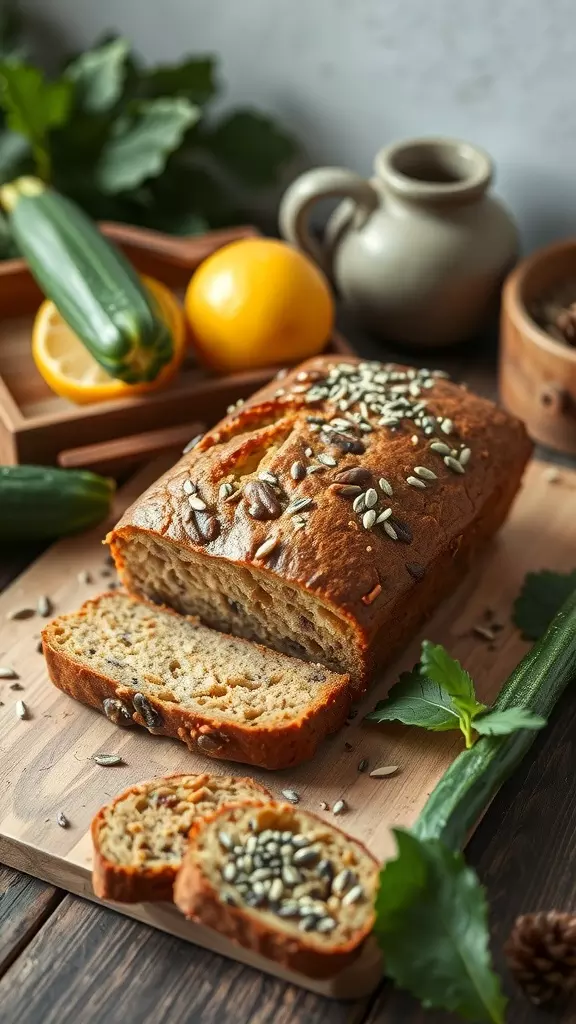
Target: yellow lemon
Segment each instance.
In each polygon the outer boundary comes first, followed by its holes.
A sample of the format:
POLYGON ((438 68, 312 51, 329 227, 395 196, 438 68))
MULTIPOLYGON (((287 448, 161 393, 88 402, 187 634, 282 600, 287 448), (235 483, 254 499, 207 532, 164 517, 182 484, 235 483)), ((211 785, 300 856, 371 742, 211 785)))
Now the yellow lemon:
POLYGON ((110 376, 91 355, 83 344, 62 318, 51 300, 44 300, 35 317, 32 335, 32 354, 38 370, 50 388, 57 394, 77 404, 87 404, 135 396, 159 389, 167 384, 179 369, 186 351, 186 326, 184 314, 176 298, 166 286, 157 280, 143 276, 142 281, 156 301, 173 337, 174 351, 170 362, 165 365, 154 381, 129 384, 110 376))
POLYGON ((319 353, 329 340, 334 320, 334 303, 326 278, 310 259, 286 244, 275 240, 254 238, 233 242, 207 258, 193 275, 186 293, 185 308, 194 343, 201 358, 210 366, 221 371, 238 371, 269 365, 295 362, 319 353))

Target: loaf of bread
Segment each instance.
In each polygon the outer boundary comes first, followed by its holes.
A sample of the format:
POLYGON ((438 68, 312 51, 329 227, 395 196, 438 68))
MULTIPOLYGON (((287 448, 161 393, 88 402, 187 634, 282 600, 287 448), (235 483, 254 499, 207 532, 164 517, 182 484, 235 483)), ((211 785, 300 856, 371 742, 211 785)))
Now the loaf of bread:
POLYGON ((349 677, 332 673, 323 666, 301 661, 234 637, 215 632, 195 621, 116 592, 86 602, 78 612, 58 617, 43 629, 43 648, 52 683, 71 696, 103 712, 115 724, 127 726, 138 723, 151 733, 178 738, 194 751, 210 757, 276 769, 293 766, 312 757, 321 739, 342 726, 351 708, 349 677))
POLYGON ((334 357, 321 357, 308 361, 257 393, 206 435, 126 512, 109 538, 117 567, 128 591, 195 616, 212 627, 261 642, 280 651, 321 662, 335 670, 349 672, 359 692, 371 671, 388 660, 459 580, 471 557, 502 524, 519 485, 532 446, 520 421, 437 372, 334 357))
POLYGON ((182 861, 192 824, 201 817, 210 815, 223 806, 249 798, 254 802, 261 796, 264 802, 271 794, 250 779, 202 774, 191 775, 174 775, 155 779, 132 786, 102 808, 92 821, 93 859, 93 889, 98 898, 122 902, 171 901, 174 881, 182 861))
POLYGON ((272 802, 258 806, 247 800, 235 807, 224 808, 210 818, 195 821, 174 889, 174 901, 186 916, 215 929, 240 944, 305 975, 318 978, 333 976, 355 959, 372 928, 379 866, 362 844, 312 814, 291 806, 272 802))

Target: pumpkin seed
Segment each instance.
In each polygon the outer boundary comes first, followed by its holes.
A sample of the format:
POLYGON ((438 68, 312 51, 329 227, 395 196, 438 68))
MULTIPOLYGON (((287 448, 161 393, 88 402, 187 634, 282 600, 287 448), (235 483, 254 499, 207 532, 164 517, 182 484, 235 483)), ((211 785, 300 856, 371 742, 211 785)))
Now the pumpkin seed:
POLYGON ((94 754, 91 759, 100 766, 117 766, 125 764, 124 760, 119 754, 102 753, 94 754))
POLYGON ((377 768, 370 772, 370 777, 383 777, 391 775, 398 771, 398 765, 393 766, 385 766, 377 768))
POLYGON ((50 616, 53 610, 53 606, 51 601, 49 597, 45 595, 41 595, 38 599, 37 604, 37 611, 40 616, 45 617, 50 616))

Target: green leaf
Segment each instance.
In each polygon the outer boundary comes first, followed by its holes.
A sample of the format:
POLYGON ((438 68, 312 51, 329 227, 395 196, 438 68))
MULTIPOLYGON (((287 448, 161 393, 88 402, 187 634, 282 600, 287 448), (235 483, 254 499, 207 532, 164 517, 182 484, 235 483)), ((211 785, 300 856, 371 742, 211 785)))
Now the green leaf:
POLYGON ((298 148, 293 137, 275 124, 271 118, 252 110, 239 110, 229 115, 215 128, 205 134, 203 140, 211 151, 243 184, 253 187, 269 186, 275 183, 281 169, 297 154, 298 148))
POLYGON ((51 170, 48 134, 51 129, 63 124, 67 119, 71 107, 73 88, 72 83, 63 79, 53 82, 46 81, 41 71, 34 67, 17 61, 6 61, 0 64, 0 103, 7 113, 7 122, 10 129, 25 136, 30 142, 37 165, 38 174, 45 178, 49 177, 51 170))
POLYGON ((81 110, 88 113, 102 113, 111 109, 121 99, 126 73, 126 63, 129 53, 129 43, 120 37, 96 49, 86 51, 69 64, 65 75, 75 83, 76 101, 81 110))
POLYGON ((10 181, 23 174, 31 172, 33 168, 30 145, 22 135, 6 131, 0 134, 0 184, 10 181))
POLYGON ((187 131, 200 118, 200 109, 183 97, 142 101, 135 105, 134 115, 117 123, 115 135, 110 138, 103 148, 96 170, 96 182, 103 192, 112 194, 135 189, 145 181, 162 173, 170 154, 179 148, 187 131))
POLYGON ((503 710, 490 710, 486 713, 474 718, 473 727, 477 732, 483 735, 506 735, 521 729, 539 730, 547 724, 547 720, 526 708, 518 707, 513 707, 503 710))
POLYGON ((215 77, 216 60, 214 56, 208 55, 201 57, 187 57, 180 63, 175 65, 159 66, 143 72, 141 76, 140 87, 146 97, 184 96, 194 103, 203 105, 217 93, 217 85, 215 77))
POLYGON ((401 987, 406 989, 419 999, 426 1008, 437 1008, 458 1013, 466 1020, 481 1024, 503 1024, 506 1002, 499 979, 492 969, 489 947, 487 903, 483 889, 472 869, 467 866, 461 853, 452 852, 437 839, 420 840, 409 832, 394 829, 399 855, 383 867, 376 899, 376 919, 374 930, 384 955, 387 974, 401 987))
POLYGON ((545 632, 555 615, 576 587, 576 570, 569 573, 560 573, 547 570, 533 573, 527 573, 521 591, 514 604, 513 615, 513 622, 521 631, 525 639, 538 640, 545 632))
POLYGON ((466 707, 471 711, 477 704, 475 696, 474 686, 471 676, 465 671, 457 660, 451 657, 442 645, 435 645, 428 641, 424 641, 422 645, 421 660, 421 673, 434 681, 451 696, 460 699, 462 707, 466 707))
POLYGON ((366 716, 366 720, 377 722, 392 721, 399 721, 407 725, 417 726, 436 731, 459 729, 459 714, 452 704, 452 700, 436 682, 429 678, 421 675, 418 665, 412 671, 403 673, 384 701, 379 702, 374 710, 366 716))

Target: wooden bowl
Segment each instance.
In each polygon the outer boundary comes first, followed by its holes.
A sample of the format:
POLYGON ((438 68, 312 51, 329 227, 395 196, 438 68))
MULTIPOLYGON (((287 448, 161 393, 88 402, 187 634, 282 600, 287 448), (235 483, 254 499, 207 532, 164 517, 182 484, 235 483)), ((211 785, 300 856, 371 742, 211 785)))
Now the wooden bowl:
MULTIPOLYGON (((199 365, 191 348, 178 375, 165 389, 142 396, 80 406, 54 395, 37 370, 31 354, 31 327, 42 296, 22 259, 0 262, 0 464, 35 463, 89 468, 116 475, 168 450, 179 450, 188 440, 224 414, 228 405, 245 398, 271 379, 280 367, 276 365, 238 373, 217 374, 199 365)), ((259 234, 252 226, 209 232, 202 236, 183 238, 120 224, 102 224, 102 229, 125 253, 137 269, 166 283, 178 296, 182 296, 193 271, 208 256, 231 241, 259 234)), ((348 353, 352 350, 343 338, 335 333, 326 351, 348 353)))
POLYGON ((525 422, 528 432, 535 441, 568 454, 576 455, 576 349, 555 340, 534 322, 528 310, 544 295, 568 280, 576 280, 576 239, 554 244, 539 250, 521 262, 507 278, 503 291, 500 337, 499 390, 503 405, 525 422))

